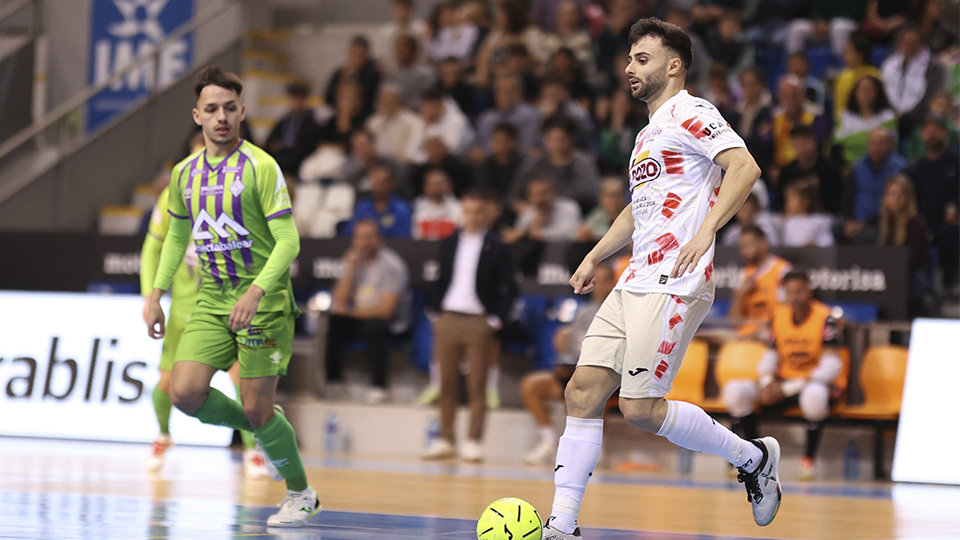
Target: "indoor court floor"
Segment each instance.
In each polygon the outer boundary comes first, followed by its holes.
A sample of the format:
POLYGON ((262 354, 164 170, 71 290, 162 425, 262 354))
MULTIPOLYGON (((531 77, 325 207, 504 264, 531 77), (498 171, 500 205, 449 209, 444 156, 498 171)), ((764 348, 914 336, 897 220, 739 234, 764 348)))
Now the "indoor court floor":
MULTIPOLYGON (((549 511, 553 490, 551 469, 490 465, 428 464, 415 461, 304 458, 311 484, 316 488, 326 509, 302 529, 266 529, 265 520, 283 495, 283 485, 267 480, 243 480, 238 454, 226 449, 178 447, 170 451, 164 471, 153 476, 142 468, 149 445, 0 438, 0 539, 196 539, 247 538, 349 540, 476 539, 475 519, 489 502, 504 496, 523 497, 542 511, 549 511)), ((664 473, 600 473, 592 479, 580 518, 586 540, 710 540, 748 538, 809 539, 919 540, 960 538, 960 487, 880 483, 786 483, 783 506, 775 523, 763 530, 753 524, 744 489, 732 479, 685 479, 664 473)))

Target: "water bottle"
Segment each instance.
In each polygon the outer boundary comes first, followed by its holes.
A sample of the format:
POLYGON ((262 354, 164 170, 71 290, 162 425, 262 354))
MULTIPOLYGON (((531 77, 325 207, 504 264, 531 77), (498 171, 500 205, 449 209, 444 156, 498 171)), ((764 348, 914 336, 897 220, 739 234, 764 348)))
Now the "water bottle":
POLYGON ((678 469, 681 475, 687 475, 691 473, 693 464, 693 457, 694 453, 693 451, 682 447, 678 447, 678 469))
POLYGON ((844 452, 844 460, 843 475, 845 480, 850 481, 856 481, 860 479, 860 454, 858 446, 854 440, 850 440, 848 443, 844 452))
POLYGON ((339 451, 339 420, 335 413, 330 413, 327 419, 325 437, 325 448, 328 455, 333 454, 339 451))
POLYGON ((439 421, 434 417, 428 424, 425 437, 425 449, 429 449, 437 438, 439 438, 440 430, 439 421))

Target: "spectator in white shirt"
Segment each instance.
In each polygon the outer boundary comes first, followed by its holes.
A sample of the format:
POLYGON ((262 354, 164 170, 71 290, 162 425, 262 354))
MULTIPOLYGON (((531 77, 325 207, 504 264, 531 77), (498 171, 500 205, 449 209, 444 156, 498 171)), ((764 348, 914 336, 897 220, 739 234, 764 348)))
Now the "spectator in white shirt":
POLYGON ((568 198, 558 197, 555 189, 549 179, 535 178, 527 183, 527 197, 523 211, 519 214, 515 226, 504 233, 504 238, 507 243, 514 243, 522 239, 550 242, 573 241, 581 218, 581 212, 577 203, 568 198))
POLYGON ((438 25, 440 29, 427 44, 427 50, 430 57, 434 62, 440 62, 451 56, 461 61, 468 61, 475 49, 480 33, 479 28, 472 22, 471 17, 472 6, 467 3, 456 9, 450 8, 440 10, 438 14, 438 25))
POLYGON ((446 172, 441 168, 435 168, 428 171, 424 177, 423 194, 415 199, 413 214, 413 238, 423 240, 439 240, 445 238, 455 232, 462 222, 462 209, 461 204, 453 194, 451 181, 446 172))
POLYGON ((399 88, 391 82, 382 87, 377 104, 377 113, 367 121, 367 129, 374 134, 376 142, 376 152, 379 156, 391 158, 401 162, 409 162, 406 150, 410 140, 418 129, 419 119, 416 114, 404 107, 401 98, 399 88))
POLYGON ((420 107, 420 114, 418 128, 410 140, 410 145, 407 150, 407 156, 412 162, 421 164, 427 161, 427 154, 424 146, 425 140, 434 137, 440 138, 452 154, 458 155, 464 153, 472 142, 474 137, 474 132, 469 121, 453 100, 446 96, 442 89, 434 88, 426 92, 420 107))
POLYGON ((798 181, 789 185, 785 190, 784 215, 781 226, 781 238, 783 247, 805 247, 809 246, 826 247, 834 245, 834 237, 832 233, 832 220, 830 216, 822 213, 811 213, 811 203, 813 199, 813 181, 807 182, 798 181))

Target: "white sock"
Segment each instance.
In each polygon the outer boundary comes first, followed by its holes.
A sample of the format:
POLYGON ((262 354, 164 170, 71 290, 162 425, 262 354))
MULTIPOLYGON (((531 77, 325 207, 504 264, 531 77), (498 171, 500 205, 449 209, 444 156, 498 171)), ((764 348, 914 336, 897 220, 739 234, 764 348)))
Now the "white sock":
POLYGON ((567 416, 565 432, 559 440, 555 478, 556 491, 551 514, 551 527, 570 535, 576 528, 576 522, 583 496, 589 479, 599 459, 601 449, 603 432, 603 419, 582 419, 567 416))
POLYGON ((762 456, 761 451, 753 444, 740 438, 727 428, 713 419, 697 406, 686 402, 667 400, 668 411, 663 424, 657 434, 666 438, 674 444, 695 451, 720 456, 737 467, 744 467, 748 470, 756 469, 762 456))
POLYGON ((488 369, 487 386, 487 390, 489 391, 493 390, 494 391, 498 390, 499 383, 500 377, 500 370, 499 366, 493 366, 488 369))
POLYGON ((542 441, 549 441, 552 443, 557 441, 557 435, 555 430, 550 426, 544 426, 539 428, 540 435, 542 441))

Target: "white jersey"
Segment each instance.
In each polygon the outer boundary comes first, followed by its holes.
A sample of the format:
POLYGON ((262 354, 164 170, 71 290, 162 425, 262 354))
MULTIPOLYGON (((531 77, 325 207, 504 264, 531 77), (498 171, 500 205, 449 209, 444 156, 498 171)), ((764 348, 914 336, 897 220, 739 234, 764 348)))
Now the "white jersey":
POLYGON ((715 241, 699 261, 694 271, 675 279, 669 278, 681 247, 691 241, 715 203, 720 190, 722 169, 712 161, 723 150, 745 146, 744 142, 710 102, 689 95, 688 91, 682 90, 657 109, 649 123, 638 135, 631 156, 629 169, 632 213, 634 218, 633 255, 616 288, 645 293, 662 293, 713 301, 715 284, 712 278, 715 241))

